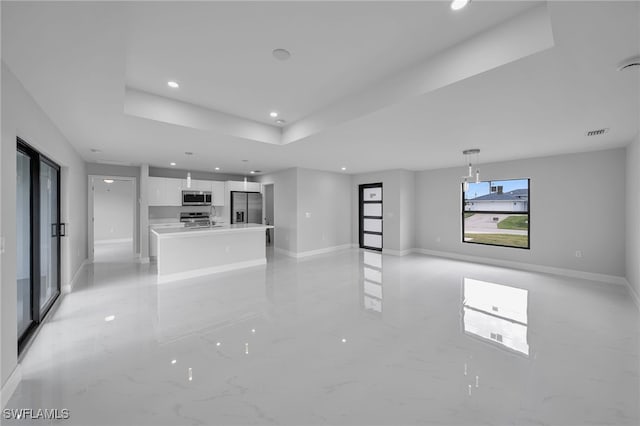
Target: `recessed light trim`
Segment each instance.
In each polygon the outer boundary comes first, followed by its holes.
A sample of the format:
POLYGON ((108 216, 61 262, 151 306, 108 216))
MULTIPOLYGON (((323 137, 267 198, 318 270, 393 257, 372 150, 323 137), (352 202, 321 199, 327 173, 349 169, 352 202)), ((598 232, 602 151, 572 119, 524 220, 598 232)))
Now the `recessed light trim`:
POLYGON ((288 50, 281 48, 277 48, 272 51, 272 53, 273 57, 277 59, 277 60, 284 61, 288 60, 291 56, 291 54, 288 50))
POLYGON ((451 9, 454 10, 458 10, 462 9, 467 6, 470 2, 472 0, 453 0, 451 3, 451 9))
POLYGON ((347 169, 347 168, 343 166, 342 168, 341 166, 341 170, 343 171, 346 171, 347 169))
POLYGON ((175 162, 171 162, 170 165, 172 166, 176 166, 176 163, 175 162))
POLYGON ((278 117, 278 112, 274 111, 273 111, 269 113, 270 117, 274 118, 278 117))
POLYGON ((214 169, 217 171, 221 170, 220 169, 220 167, 215 167, 214 169))
POLYGON ((179 89, 179 83, 176 83, 178 82, 171 80, 173 81, 168 81, 167 85, 171 88, 177 89, 178 87, 179 89))

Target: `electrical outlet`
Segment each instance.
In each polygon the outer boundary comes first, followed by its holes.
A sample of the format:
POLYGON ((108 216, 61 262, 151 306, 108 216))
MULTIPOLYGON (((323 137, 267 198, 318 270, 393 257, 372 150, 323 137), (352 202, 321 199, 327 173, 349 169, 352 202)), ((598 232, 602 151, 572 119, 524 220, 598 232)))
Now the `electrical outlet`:
POLYGON ((583 256, 583 254, 581 250, 577 250, 575 253, 575 257, 578 258, 582 258, 583 256))

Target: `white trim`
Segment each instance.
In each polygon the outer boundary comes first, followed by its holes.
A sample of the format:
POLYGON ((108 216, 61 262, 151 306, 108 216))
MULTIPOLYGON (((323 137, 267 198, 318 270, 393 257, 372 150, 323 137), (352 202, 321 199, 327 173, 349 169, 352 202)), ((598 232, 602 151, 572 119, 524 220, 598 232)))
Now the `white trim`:
POLYGON ((22 380, 21 364, 18 363, 9 377, 1 389, 0 392, 1 407, 4 409, 6 405, 22 380))
POLYGON ((632 286, 630 282, 626 279, 625 278, 625 283, 630 294, 637 308, 640 310, 640 295, 638 295, 632 286))
POLYGON ((83 260, 83 261, 74 274, 74 275, 70 281, 66 284, 62 286, 62 293, 67 294, 72 292, 77 280, 78 279, 83 268, 90 263, 88 258, 83 260))
POLYGON ((624 277, 611 275, 587 272, 581 271, 520 262, 502 260, 440 251, 416 248, 412 252, 433 256, 453 259, 505 267, 522 270, 546 273, 607 283, 619 285, 626 285, 627 281, 624 277))
POLYGON ((158 284, 179 280, 181 280, 198 277, 206 275, 240 269, 257 266, 266 265, 267 261, 266 258, 262 258, 253 260, 233 263, 219 266, 203 268, 184 272, 169 274, 162 276, 158 276, 157 280, 158 284))
POLYGON ((409 249, 401 250, 389 249, 383 248, 382 253, 397 256, 404 256, 412 253, 417 249, 409 249))
POLYGON ((118 238, 120 239, 115 239, 95 240, 94 243, 96 245, 104 244, 119 243, 133 243, 133 238, 118 238))
POLYGON ((280 248, 274 247, 274 251, 285 255, 294 258, 304 258, 321 254, 324 254, 353 248, 355 246, 350 243, 341 245, 328 247, 320 249, 302 252, 298 252, 298 253, 285 250, 280 248))

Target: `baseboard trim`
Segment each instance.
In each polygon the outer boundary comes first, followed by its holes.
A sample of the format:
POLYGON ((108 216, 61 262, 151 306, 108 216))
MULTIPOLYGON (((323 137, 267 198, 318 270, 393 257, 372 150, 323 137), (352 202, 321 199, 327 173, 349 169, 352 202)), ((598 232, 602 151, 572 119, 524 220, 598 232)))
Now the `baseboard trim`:
POLYGON ((640 296, 634 289, 628 279, 625 279, 625 283, 630 294, 630 295, 639 311, 640 309, 640 296))
POLYGON ((627 281, 625 277, 603 274, 580 271, 569 269, 512 261, 501 260, 476 256, 416 248, 412 250, 415 253, 458 260, 504 267, 528 271, 546 273, 574 278, 586 279, 587 280, 619 285, 627 285, 627 281))
POLYGON ((91 263, 89 259, 88 258, 83 260, 83 261, 74 274, 73 278, 66 284, 62 286, 62 293, 63 293, 67 294, 72 292, 83 268, 89 264, 90 263, 91 263))
POLYGON ((330 253, 333 252, 352 248, 353 246, 351 243, 347 244, 335 246, 314 250, 296 253, 279 248, 274 248, 274 251, 285 255, 294 258, 304 258, 317 255, 330 253))
POLYGON ((95 244, 99 245, 104 244, 123 243, 129 242, 133 243, 133 239, 129 238, 121 238, 117 239, 99 240, 95 240, 94 243, 95 244))
POLYGON ((383 248, 382 252, 383 254, 387 254, 395 256, 404 256, 413 253, 416 249, 397 250, 393 249, 389 249, 383 248))
POLYGON ((265 258, 247 261, 239 262, 230 264, 205 268, 184 272, 169 274, 162 276, 158 276, 157 280, 158 284, 193 278, 217 273, 258 266, 266 265, 267 261, 265 258))
POLYGON ((20 383, 22 379, 22 372, 21 365, 17 364, 13 371, 1 389, 0 392, 1 407, 4 409, 20 383))
POLYGON ((336 246, 328 247, 320 249, 302 252, 296 253, 294 257, 301 258, 323 254, 339 251, 352 248, 350 243, 336 246))

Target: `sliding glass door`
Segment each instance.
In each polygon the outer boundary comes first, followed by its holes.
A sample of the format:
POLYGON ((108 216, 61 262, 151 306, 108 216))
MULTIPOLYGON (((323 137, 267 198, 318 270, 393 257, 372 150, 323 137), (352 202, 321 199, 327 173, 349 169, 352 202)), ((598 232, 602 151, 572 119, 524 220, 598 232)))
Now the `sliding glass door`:
POLYGON ((60 236, 61 226, 59 222, 60 212, 60 167, 32 148, 19 138, 17 144, 17 165, 16 210, 17 234, 17 285, 18 293, 17 304, 19 351, 23 348, 31 333, 42 320, 60 293, 60 236))
POLYGON ((45 159, 40 159, 40 284, 39 307, 41 312, 45 313, 59 293, 60 284, 59 251, 60 246, 59 227, 59 199, 58 192, 59 168, 45 159))
POLYGON ((33 319, 31 303, 32 273, 32 239, 31 230, 32 226, 31 203, 31 157, 25 152, 18 150, 17 155, 17 186, 16 196, 17 214, 16 218, 17 232, 17 309, 18 337, 22 336, 32 326, 33 319))

